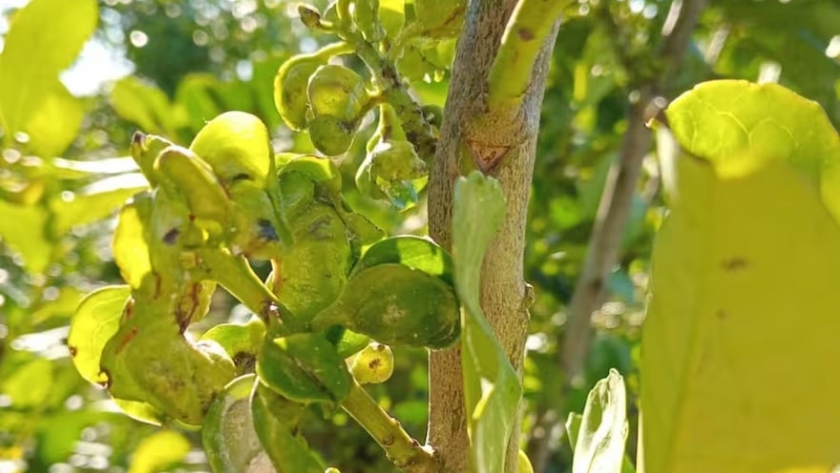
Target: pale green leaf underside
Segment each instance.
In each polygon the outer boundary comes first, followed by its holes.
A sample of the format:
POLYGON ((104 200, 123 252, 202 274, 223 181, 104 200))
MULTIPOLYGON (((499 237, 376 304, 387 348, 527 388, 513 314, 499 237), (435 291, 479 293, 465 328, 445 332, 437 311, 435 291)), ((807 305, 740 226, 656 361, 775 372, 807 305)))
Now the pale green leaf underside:
MULTIPOLYGON (((657 237, 653 258, 651 294, 643 335, 641 404, 644 417, 645 473, 688 473, 829 472, 840 460, 840 409, 836 409, 840 378, 831 373, 830 360, 840 359, 840 319, 836 310, 840 305, 840 227, 835 219, 840 188, 832 176, 840 159, 840 140, 821 109, 777 85, 755 85, 736 80, 704 83, 675 101, 666 112, 676 140, 693 155, 668 151, 660 151, 671 210, 657 237)), ((666 131, 660 131, 660 145, 667 143, 666 131)))
POLYGON ((621 473, 623 464, 625 443, 627 437, 626 394, 623 378, 616 370, 610 370, 608 377, 597 382, 588 396, 577 435, 574 451, 573 473, 621 473))
POLYGON ((506 207, 504 194, 497 181, 476 171, 467 178, 461 178, 456 184, 453 217, 453 254, 457 292, 465 311, 461 342, 466 405, 471 448, 470 454, 472 471, 479 473, 504 472, 506 446, 517 411, 522 390, 519 379, 486 319, 479 302, 480 273, 485 253, 503 219, 506 207))

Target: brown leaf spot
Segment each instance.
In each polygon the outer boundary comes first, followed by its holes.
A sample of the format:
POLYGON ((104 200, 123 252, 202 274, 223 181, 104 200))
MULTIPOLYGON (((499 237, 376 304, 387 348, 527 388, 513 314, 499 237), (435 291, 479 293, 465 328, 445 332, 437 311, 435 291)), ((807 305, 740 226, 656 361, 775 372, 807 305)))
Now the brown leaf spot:
POLYGON ((132 339, 136 337, 138 331, 137 327, 133 327, 131 331, 123 337, 118 346, 115 352, 117 354, 121 353, 122 351, 132 339))
POLYGON ((520 38, 524 41, 529 41, 533 40, 535 36, 534 35, 532 31, 526 28, 519 28, 517 32, 520 38))
POLYGON ((382 363, 381 359, 377 358, 370 361, 369 366, 370 370, 375 370, 379 369, 382 363))
POLYGON ((728 259, 723 260, 721 264, 724 270, 729 272, 741 270, 748 266, 748 262, 745 258, 736 256, 728 259))
POLYGON ((68 345, 68 348, 71 355, 71 357, 75 357, 77 354, 77 347, 70 345, 68 345))

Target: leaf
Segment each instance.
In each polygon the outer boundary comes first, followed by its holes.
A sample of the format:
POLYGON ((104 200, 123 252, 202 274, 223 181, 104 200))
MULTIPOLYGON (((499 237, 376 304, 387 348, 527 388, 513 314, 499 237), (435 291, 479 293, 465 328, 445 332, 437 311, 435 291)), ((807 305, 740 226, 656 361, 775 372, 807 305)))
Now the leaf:
POLYGON ((641 350, 641 406, 644 416, 644 470, 648 473, 714 472, 727 473, 830 471, 840 460, 835 439, 840 435, 840 412, 825 407, 835 404, 840 378, 826 374, 824 361, 840 358, 840 345, 835 341, 840 322, 836 315, 840 297, 836 282, 840 276, 840 184, 837 166, 840 161, 840 138, 818 106, 775 84, 756 85, 741 81, 715 81, 701 84, 673 102, 666 113, 674 138, 660 125, 660 155, 671 211, 660 229, 654 249, 651 286, 641 350), (784 383, 771 381, 784 372, 784 383))
POLYGON ((170 466, 182 461, 190 451, 190 442, 182 435, 175 431, 165 430, 156 433, 144 439, 136 449, 128 473, 155 473, 166 470, 170 466))
POLYGON ((301 333, 275 339, 267 338, 258 359, 257 370, 260 380, 276 392, 293 401, 300 402, 340 402, 350 392, 351 378, 343 358, 339 356, 334 345, 319 333, 301 333))
POLYGON ((246 323, 225 323, 214 326, 201 336, 200 340, 212 340, 220 345, 237 366, 239 372, 251 372, 262 345, 266 330, 265 326, 259 318, 255 317, 246 323))
POLYGON ((277 473, 320 473, 324 472, 324 467, 312 450, 308 448, 304 439, 292 432, 298 430, 301 417, 306 407, 304 404, 295 403, 283 398, 262 383, 255 383, 251 398, 251 411, 256 432, 277 473))
POLYGON ((108 217, 118 209, 132 196, 138 192, 149 187, 145 179, 140 173, 130 173, 105 178, 88 186, 73 194, 71 198, 66 200, 62 197, 55 198, 50 204, 51 209, 55 217, 53 224, 53 231, 61 236, 74 227, 89 224, 108 217))
POLYGON ((118 216, 118 221, 112 240, 112 248, 114 261, 120 269, 120 273, 123 279, 132 289, 137 290, 144 286, 144 281, 148 287, 151 283, 147 281, 153 277, 153 272, 151 258, 151 251, 148 239, 151 232, 152 197, 150 193, 137 194, 134 199, 123 207, 118 216))
POLYGON ((244 473, 259 455, 264 452, 254 427, 251 410, 250 400, 256 379, 255 375, 251 374, 237 378, 227 385, 224 391, 218 394, 207 413, 202 430, 202 441, 212 472, 227 472, 244 473))
POLYGON ((114 85, 110 95, 110 102, 117 114, 123 118, 139 126, 143 132, 148 133, 167 135, 172 135, 176 127, 172 120, 172 107, 165 93, 160 89, 152 84, 135 77, 130 76, 117 81, 114 85))
POLYGON ((505 197, 497 180, 485 177, 475 170, 468 178, 461 178, 456 182, 453 216, 453 253, 457 293, 465 310, 461 343, 466 405, 469 417, 468 426, 472 470, 479 473, 503 472, 507 447, 519 405, 522 389, 518 376, 485 317, 479 301, 480 287, 480 274, 485 253, 504 217, 506 209, 505 197))
POLYGON ((0 201, 0 238, 13 250, 19 253, 23 259, 25 268, 29 273, 38 274, 43 273, 50 261, 52 249, 52 243, 47 239, 46 227, 49 216, 44 208, 39 206, 30 206, 16 205, 8 202, 0 201))
POLYGON ((49 158, 62 154, 75 139, 80 128, 86 111, 79 100, 72 96, 65 86, 56 79, 48 92, 44 92, 43 103, 31 115, 23 129, 30 137, 28 145, 31 152, 39 156, 49 158))
POLYGON ((109 339, 118 331, 121 315, 131 292, 129 286, 109 286, 97 290, 89 294, 82 300, 71 322, 67 343, 72 356, 74 365, 84 379, 92 383, 101 384, 108 380, 105 374, 101 373, 100 362, 102 352, 109 339))
POLYGON ((392 39, 396 38, 402 29, 405 22, 405 0, 379 0, 379 19, 388 37, 392 39))
POLYGON ((95 29, 98 16, 96 0, 33 0, 14 16, 0 60, 0 126, 6 131, 6 135, 22 130, 49 97, 60 72, 72 64, 85 42, 95 29))
POLYGON ((628 427, 626 416, 626 394, 622 376, 615 370, 610 370, 608 377, 601 380, 590 391, 577 435, 574 452, 573 473, 587 473, 591 472, 616 473, 621 472, 628 427))
POLYGON ((377 265, 390 263, 399 264, 408 268, 414 269, 439 278, 449 284, 454 286, 453 273, 453 266, 451 258, 440 246, 428 239, 414 236, 405 235, 389 238, 376 243, 369 247, 355 267, 352 274, 356 274, 364 270, 377 265))
POLYGON ((139 167, 132 157, 119 157, 115 158, 108 158, 91 161, 82 161, 59 158, 54 158, 50 163, 53 167, 53 172, 56 177, 60 179, 76 179, 89 178, 91 174, 120 174, 138 171, 139 167))
POLYGON ((19 409, 33 409, 44 404, 50 393, 53 382, 53 367, 51 361, 45 358, 38 357, 19 367, 0 383, 0 393, 10 397, 12 406, 19 409))
POLYGON ((459 306, 453 288, 441 279, 424 272, 393 263, 377 265, 359 272, 349 279, 338 301, 318 314, 313 321, 313 326, 324 328, 337 324, 387 345, 421 347, 436 349, 447 348, 457 341, 460 334, 460 319, 459 306))
POLYGON ((164 421, 164 415, 149 403, 138 401, 132 401, 113 398, 114 405, 125 415, 135 420, 152 425, 161 426, 164 421))

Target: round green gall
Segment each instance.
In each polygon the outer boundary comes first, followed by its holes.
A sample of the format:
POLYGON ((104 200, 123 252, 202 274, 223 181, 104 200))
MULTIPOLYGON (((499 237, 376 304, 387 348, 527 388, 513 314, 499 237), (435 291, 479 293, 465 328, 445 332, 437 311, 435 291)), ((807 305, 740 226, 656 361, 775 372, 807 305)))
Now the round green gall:
POLYGON ((394 358, 392 350, 389 346, 375 342, 369 345, 354 357, 351 366, 351 373, 359 384, 379 384, 388 380, 393 373, 394 367, 394 358))
POLYGON ((328 64, 318 68, 310 78, 307 89, 307 98, 310 110, 315 117, 324 116, 332 116, 340 118, 345 121, 358 121, 362 112, 366 109, 370 98, 362 78, 355 71, 343 66, 328 64))
POLYGON ((303 320, 310 320, 318 312, 332 304, 340 295, 353 263, 353 255, 347 229, 340 216, 332 206, 314 201, 292 224, 295 243, 275 261, 277 271, 272 274, 269 284, 283 305, 294 315, 303 320))
POLYGON ((214 173, 226 188, 237 182, 249 181, 260 187, 266 187, 268 178, 273 168, 273 154, 270 144, 269 132, 265 124, 257 117, 248 113, 234 111, 221 114, 206 124, 195 137, 189 149, 209 164, 214 173))
POLYGON ((334 116, 327 115, 315 117, 309 124, 310 139, 317 150, 327 156, 337 156, 346 152, 352 143, 359 122, 355 119, 347 120, 334 116))
POLYGON ((341 297, 337 302, 317 315, 313 322, 313 327, 341 325, 356 333, 366 335, 378 342, 393 346, 427 347, 433 349, 441 349, 451 346, 460 336, 460 307, 452 286, 438 277, 395 263, 375 265, 356 273, 348 280, 341 297))
POLYGON ((322 58, 314 55, 298 55, 289 59, 280 67, 274 81, 274 99, 277 110, 286 125, 292 130, 299 131, 306 129, 307 125, 306 114, 308 109, 307 98, 307 87, 311 76, 324 62, 322 58))

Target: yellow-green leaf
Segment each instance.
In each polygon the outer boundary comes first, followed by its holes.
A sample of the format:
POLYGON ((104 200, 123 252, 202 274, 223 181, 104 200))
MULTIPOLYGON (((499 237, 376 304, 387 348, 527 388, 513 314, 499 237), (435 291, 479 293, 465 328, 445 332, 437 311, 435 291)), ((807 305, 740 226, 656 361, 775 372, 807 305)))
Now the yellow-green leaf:
POLYGON ((174 133, 172 105, 164 92, 152 84, 131 76, 122 79, 115 83, 111 92, 110 101, 117 114, 140 127, 143 132, 166 135, 168 136, 174 133))
POLYGON ((478 473, 503 472, 507 447, 519 405, 522 388, 518 376, 485 317, 479 301, 480 274, 485 253, 503 219, 506 209, 505 196, 498 182, 475 171, 467 178, 460 178, 456 184, 453 217, 453 253, 455 278, 457 293, 466 313, 463 322, 461 345, 465 395, 470 441, 470 453, 472 471, 478 473))
POLYGON ((105 218, 111 215, 134 194, 148 187, 148 183, 141 173, 129 173, 104 178, 78 191, 66 200, 62 197, 58 197, 51 201, 50 205, 54 218, 52 230, 55 234, 62 235, 75 226, 85 225, 105 218))
POLYGON ((19 367, 0 383, 0 393, 10 397, 12 405, 19 409, 30 409, 43 405, 50 394, 53 383, 53 367, 51 362, 44 358, 37 357, 19 367))
POLYGON ((36 155, 47 158, 55 157, 62 154, 75 139, 84 117, 85 111, 80 100, 72 96, 65 86, 56 79, 50 90, 44 94, 43 103, 32 113, 23 129, 30 136, 29 149, 36 155))
POLYGON ((0 60, 0 124, 8 136, 17 131, 21 131, 48 97, 60 72, 72 64, 85 42, 95 29, 98 17, 96 0, 33 0, 15 15, 8 33, 5 38, 5 44, 0 60))
POLYGON ((45 208, 38 206, 32 206, 16 205, 8 202, 0 201, 0 238, 13 250, 19 253, 24 261, 24 266, 28 272, 36 274, 43 273, 50 261, 52 246, 51 242, 47 239, 47 222, 49 216, 45 208))
POLYGON ((164 470, 168 467, 182 461, 189 452, 191 447, 190 442, 182 435, 176 431, 166 430, 154 434, 144 439, 137 448, 132 459, 129 473, 156 473, 164 470))
POLYGON ((673 137, 662 127, 658 141, 671 211, 658 234, 653 257, 651 296, 643 333, 641 403, 644 419, 644 471, 651 473, 730 472, 735 473, 829 471, 840 462, 840 411, 833 409, 840 383, 827 364, 840 357, 838 306, 840 302, 840 227, 837 220, 840 186, 835 177, 840 159, 840 138, 818 106, 775 84, 756 85, 740 81, 716 81, 700 85, 673 102, 666 113, 673 137))
POLYGON ((120 318, 126 303, 130 295, 130 288, 126 286, 109 286, 97 290, 86 296, 79 305, 71 322, 67 343, 71 353, 75 367, 83 378, 90 382, 99 384, 108 381, 107 375, 101 373, 100 364, 101 354, 108 340, 118 331, 120 318))

